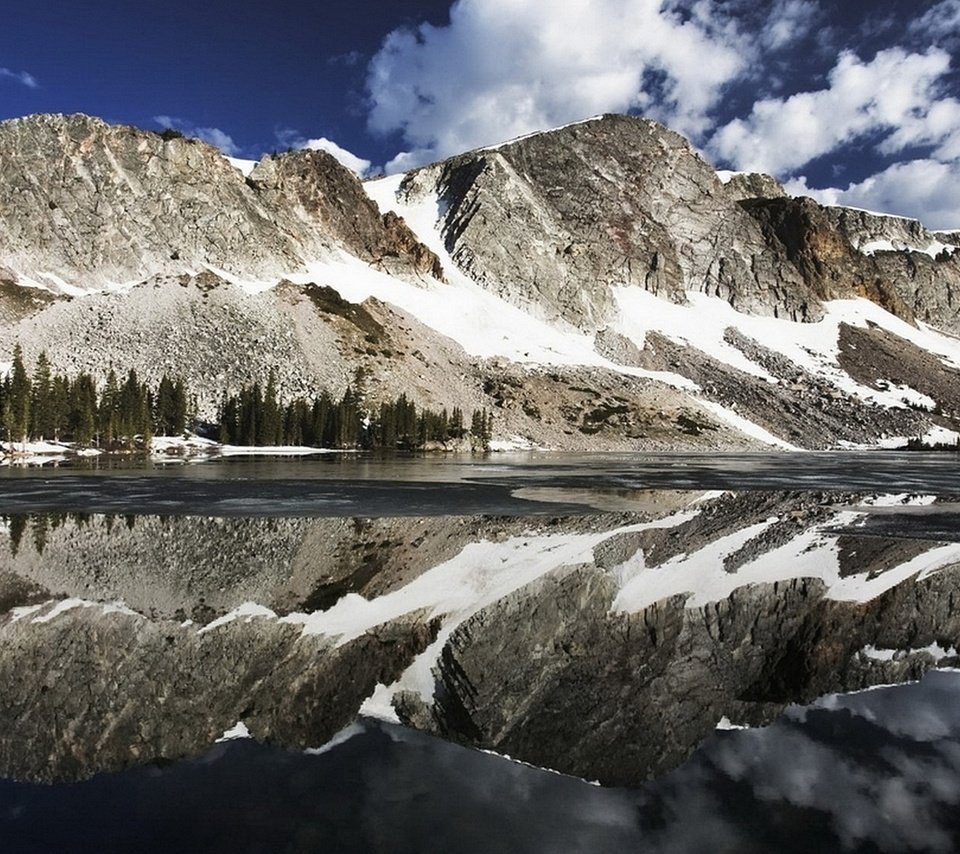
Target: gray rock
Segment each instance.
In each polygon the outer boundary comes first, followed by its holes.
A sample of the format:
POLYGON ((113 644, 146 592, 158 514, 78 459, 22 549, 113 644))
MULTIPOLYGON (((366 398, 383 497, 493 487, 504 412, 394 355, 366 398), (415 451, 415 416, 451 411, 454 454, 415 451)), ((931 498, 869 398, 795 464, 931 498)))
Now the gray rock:
POLYGON ((304 263, 341 246, 367 259, 393 258, 395 271, 440 273, 427 253, 400 227, 385 224, 355 176, 324 152, 297 152, 263 160, 248 180, 215 148, 197 140, 164 136, 79 115, 37 115, 0 123, 0 263, 20 275, 56 286, 58 278, 80 287, 129 282, 160 273, 194 272, 208 265, 246 279, 263 280, 302 269, 304 263))
POLYGON ((682 137, 651 121, 621 116, 604 117, 460 156, 409 174, 400 189, 410 197, 436 192, 442 203, 445 244, 459 267, 476 281, 519 305, 533 308, 591 332, 603 327, 612 310, 611 285, 638 285, 662 297, 681 301, 686 289, 720 296, 742 311, 799 319, 818 319, 820 305, 791 264, 781 256, 772 255, 757 222, 741 209, 714 173, 682 137))
POLYGON ((728 194, 733 200, 738 201, 755 198, 784 198, 788 195, 782 185, 771 176, 763 173, 737 173, 732 176, 725 186, 728 194))

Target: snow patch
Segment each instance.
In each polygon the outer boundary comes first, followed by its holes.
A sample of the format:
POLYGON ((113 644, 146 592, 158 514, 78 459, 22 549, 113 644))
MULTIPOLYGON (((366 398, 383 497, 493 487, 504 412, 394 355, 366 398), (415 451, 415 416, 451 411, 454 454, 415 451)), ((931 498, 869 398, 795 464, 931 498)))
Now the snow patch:
POLYGON ((253 602, 246 602, 221 617, 214 620, 199 630, 197 634, 203 634, 240 619, 247 623, 251 622, 255 618, 267 618, 276 619, 276 613, 268 608, 253 602))
POLYGON ((42 603, 34 605, 13 607, 10 612, 11 616, 11 622, 16 622, 38 612, 48 605, 50 603, 42 603))
POLYGON ((826 587, 826 598, 838 601, 867 602, 915 575, 919 581, 948 566, 960 562, 960 544, 950 544, 934 548, 874 577, 866 572, 841 577, 836 535, 828 531, 849 526, 868 511, 844 510, 838 512, 822 525, 802 532, 783 545, 761 554, 731 572, 726 571, 723 561, 766 530, 776 519, 754 524, 710 543, 691 554, 681 554, 657 566, 647 567, 642 550, 612 570, 620 585, 611 611, 635 613, 672 596, 684 596, 686 607, 697 608, 726 599, 737 589, 751 585, 770 584, 804 578, 821 579, 826 587))
POLYGON ((936 240, 924 245, 909 244, 901 240, 878 239, 866 242, 857 247, 863 255, 871 256, 880 251, 918 252, 933 258, 944 252, 951 255, 960 248, 954 244, 946 244, 936 240))
POLYGON ((790 451, 797 451, 801 449, 777 437, 759 425, 740 415, 734 411, 715 402, 701 399, 697 402, 706 409, 717 417, 749 436, 774 447, 790 451))
POLYGON ((719 180, 725 185, 729 183, 734 177, 750 174, 746 172, 729 170, 717 170, 716 174, 719 180))
MULTIPOLYGON (((543 135, 544 131, 538 130, 525 134, 521 135, 499 143, 473 150, 477 152, 494 151, 523 140, 543 135)), ((550 133, 571 127, 597 121, 603 119, 603 115, 601 114, 554 127, 545 132, 550 133)))
POLYGON ((246 446, 224 445, 219 447, 220 456, 246 456, 259 455, 282 456, 303 456, 317 454, 328 454, 343 453, 345 451, 307 446, 246 446))
POLYGON ((489 450, 497 452, 524 451, 536 450, 541 447, 531 440, 515 434, 508 439, 492 440, 489 443, 489 450))
POLYGON ((747 725, 736 724, 732 723, 728 717, 724 715, 720 719, 715 726, 715 730, 725 731, 750 729, 747 725))
POLYGON ((395 724, 402 724, 392 704, 394 689, 378 682, 370 696, 364 700, 359 710, 360 715, 395 724))
MULTIPOLYGON (((358 735, 362 735, 367 729, 360 723, 352 723, 334 735, 330 741, 319 747, 315 748, 308 748, 303 751, 305 754, 316 756, 325 754, 341 744, 346 742, 358 735)), ((364 714, 361 708, 360 715, 364 714)))
POLYGON ((902 436, 880 439, 876 446, 883 449, 893 450, 905 448, 912 442, 918 442, 923 447, 934 447, 946 445, 953 445, 960 446, 960 432, 941 427, 935 426, 919 437, 910 437, 902 436))
POLYGON ((37 624, 49 623, 66 612, 79 608, 100 608, 102 614, 106 615, 116 613, 137 617, 142 617, 138 613, 128 608, 123 602, 105 603, 73 598, 69 598, 52 603, 48 602, 38 606, 31 606, 21 614, 21 617, 36 613, 43 609, 53 605, 47 612, 32 619, 30 623, 37 624))
POLYGON ((233 727, 224 731, 220 738, 216 739, 216 743, 220 743, 238 739, 248 739, 252 738, 248 728, 243 721, 238 721, 233 727))
POLYGON ((867 645, 860 651, 860 655, 871 660, 882 661, 894 661, 922 653, 929 655, 938 663, 943 659, 957 657, 958 653, 956 647, 952 645, 945 648, 936 641, 925 647, 901 649, 879 648, 872 645, 867 645))
POLYGON ((236 169, 242 173, 244 177, 248 177, 257 165, 258 161, 225 156, 225 159, 236 169))

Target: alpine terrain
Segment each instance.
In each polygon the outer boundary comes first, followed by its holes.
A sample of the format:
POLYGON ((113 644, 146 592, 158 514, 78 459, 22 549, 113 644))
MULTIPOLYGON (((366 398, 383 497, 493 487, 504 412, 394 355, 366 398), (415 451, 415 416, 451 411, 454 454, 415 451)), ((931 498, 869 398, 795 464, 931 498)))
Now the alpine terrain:
POLYGON ((352 383, 367 410, 403 394, 418 407, 491 411, 493 447, 584 449, 831 448, 953 442, 960 436, 959 233, 932 233, 915 221, 792 198, 768 175, 718 174, 683 138, 651 120, 609 115, 468 153, 401 175, 363 182, 324 151, 289 151, 252 163, 230 160, 205 142, 103 123, 85 115, 35 115, 0 123, 0 359, 10 363, 18 343, 28 367, 44 352, 53 371, 72 378, 86 371, 101 385, 110 370, 135 372, 153 385, 165 374, 184 377, 200 420, 215 420, 221 399, 272 375, 281 401, 326 392, 337 398, 352 383))

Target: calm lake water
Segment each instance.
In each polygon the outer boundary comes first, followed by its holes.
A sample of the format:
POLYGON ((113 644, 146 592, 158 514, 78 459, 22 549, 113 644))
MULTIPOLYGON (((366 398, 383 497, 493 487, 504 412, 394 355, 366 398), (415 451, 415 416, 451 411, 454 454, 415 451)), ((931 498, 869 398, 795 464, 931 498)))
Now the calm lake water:
POLYGON ((960 458, 949 454, 525 455, 470 458, 239 460, 142 467, 4 469, 0 484, 0 851, 663 851, 956 850, 960 845, 960 611, 960 458))

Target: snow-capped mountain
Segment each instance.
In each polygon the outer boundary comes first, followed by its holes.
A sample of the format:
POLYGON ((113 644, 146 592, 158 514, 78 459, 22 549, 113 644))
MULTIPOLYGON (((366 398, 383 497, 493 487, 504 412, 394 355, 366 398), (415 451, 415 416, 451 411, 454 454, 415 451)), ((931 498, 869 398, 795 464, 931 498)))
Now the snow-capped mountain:
POLYGON ((919 436, 953 441, 960 410, 960 348, 955 303, 960 282, 959 234, 928 232, 916 221, 818 205, 809 199, 789 197, 767 176, 719 176, 680 136, 649 120, 605 116, 463 155, 402 175, 363 184, 325 152, 300 151, 266 157, 247 171, 202 142, 111 125, 85 116, 33 116, 0 124, 0 362, 20 343, 29 362, 45 349, 55 370, 104 374, 108 366, 133 367, 149 381, 167 370, 182 373, 198 394, 201 414, 211 414, 218 396, 273 371, 285 396, 327 390, 338 395, 361 368, 369 403, 404 392, 423 405, 491 408, 497 442, 583 448, 822 447, 900 442, 919 436))

